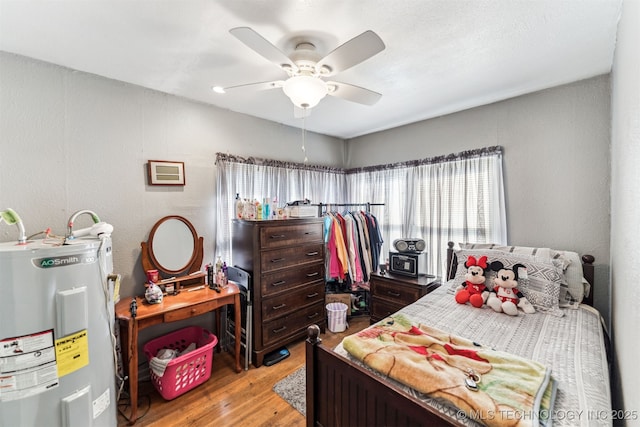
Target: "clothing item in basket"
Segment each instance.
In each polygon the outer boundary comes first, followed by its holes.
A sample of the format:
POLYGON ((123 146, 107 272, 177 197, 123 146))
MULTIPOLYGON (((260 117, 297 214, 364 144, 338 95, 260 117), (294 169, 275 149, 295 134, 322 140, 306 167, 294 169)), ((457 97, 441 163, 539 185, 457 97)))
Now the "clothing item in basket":
POLYGON ((188 353, 196 349, 196 343, 192 343, 181 352, 174 349, 160 349, 156 355, 149 361, 150 367, 157 376, 161 377, 163 376, 167 366, 170 361, 178 357, 188 353))

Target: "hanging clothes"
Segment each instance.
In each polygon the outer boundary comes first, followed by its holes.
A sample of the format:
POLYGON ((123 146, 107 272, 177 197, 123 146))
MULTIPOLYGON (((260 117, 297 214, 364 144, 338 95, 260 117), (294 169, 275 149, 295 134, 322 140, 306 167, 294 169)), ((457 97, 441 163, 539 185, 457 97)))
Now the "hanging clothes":
POLYGON ((354 282, 358 283, 363 281, 363 274, 360 262, 359 252, 357 248, 356 236, 354 218, 350 215, 345 216, 345 221, 347 233, 346 233, 348 242, 347 246, 348 248, 350 267, 353 274, 351 277, 354 282))
POLYGON ((378 221, 370 212, 358 211, 348 211, 343 213, 329 212, 325 213, 325 240, 327 252, 326 263, 326 281, 336 281, 361 287, 367 290, 371 273, 377 271, 383 241, 378 221))
POLYGON ((372 263, 374 267, 374 271, 376 271, 377 267, 380 263, 380 254, 382 249, 383 241, 381 229, 376 218, 371 213, 365 212, 367 213, 363 213, 367 219, 367 224, 369 228, 370 243, 372 248, 372 263))

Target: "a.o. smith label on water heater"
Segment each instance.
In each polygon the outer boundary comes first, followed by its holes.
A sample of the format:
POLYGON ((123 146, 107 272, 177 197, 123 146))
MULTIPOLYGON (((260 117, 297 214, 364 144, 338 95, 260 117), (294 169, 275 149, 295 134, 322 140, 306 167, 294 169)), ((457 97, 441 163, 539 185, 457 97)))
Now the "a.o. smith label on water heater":
POLYGON ((97 261, 96 255, 80 253, 82 254, 74 254, 62 256, 39 258, 35 258, 31 260, 34 266, 45 269, 59 267, 70 266, 80 264, 91 264, 97 261))
POLYGON ((0 340, 0 401, 9 401, 23 398, 41 393, 58 386, 59 382, 56 354, 54 347, 53 330, 47 330, 37 333, 16 337, 8 338, 0 340))

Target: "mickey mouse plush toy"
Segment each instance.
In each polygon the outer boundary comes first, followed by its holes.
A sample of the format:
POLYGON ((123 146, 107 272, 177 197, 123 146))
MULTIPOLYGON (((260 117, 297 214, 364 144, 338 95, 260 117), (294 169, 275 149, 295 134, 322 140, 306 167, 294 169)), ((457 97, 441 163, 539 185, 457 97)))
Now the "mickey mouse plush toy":
POLYGON ((524 312, 530 314, 535 312, 534 308, 524 295, 517 289, 518 283, 518 270, 521 268, 527 268, 522 264, 515 264, 511 269, 505 268, 503 264, 499 261, 493 261, 490 266, 491 270, 498 272, 494 280, 495 285, 492 292, 487 301, 487 305, 497 312, 502 312, 515 317, 518 313, 518 307, 522 308, 524 312))
POLYGON ((460 304, 465 304, 469 302, 475 307, 480 308, 488 298, 489 292, 485 285, 486 278, 484 274, 487 267, 487 256, 481 256, 478 260, 473 256, 469 256, 465 264, 467 271, 465 275, 465 282, 460 285, 455 295, 456 301, 460 304))

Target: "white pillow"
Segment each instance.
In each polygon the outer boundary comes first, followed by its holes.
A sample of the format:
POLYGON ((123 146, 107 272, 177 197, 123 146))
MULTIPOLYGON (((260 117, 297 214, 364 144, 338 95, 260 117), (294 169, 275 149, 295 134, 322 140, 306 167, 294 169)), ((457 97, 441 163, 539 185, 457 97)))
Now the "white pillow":
POLYGON ((573 306, 581 303, 585 295, 588 291, 588 283, 583 277, 582 261, 578 253, 570 251, 565 251, 551 250, 552 258, 556 259, 560 258, 566 261, 567 265, 564 270, 564 273, 567 286, 566 291, 569 295, 561 295, 561 303, 573 306), (586 282, 587 288, 584 287, 586 282))
POLYGON ((540 248, 517 246, 500 245, 491 243, 484 243, 480 244, 476 243, 459 243, 460 249, 488 249, 511 253, 517 255, 530 255, 540 259, 552 259, 552 253, 550 248, 540 248))

